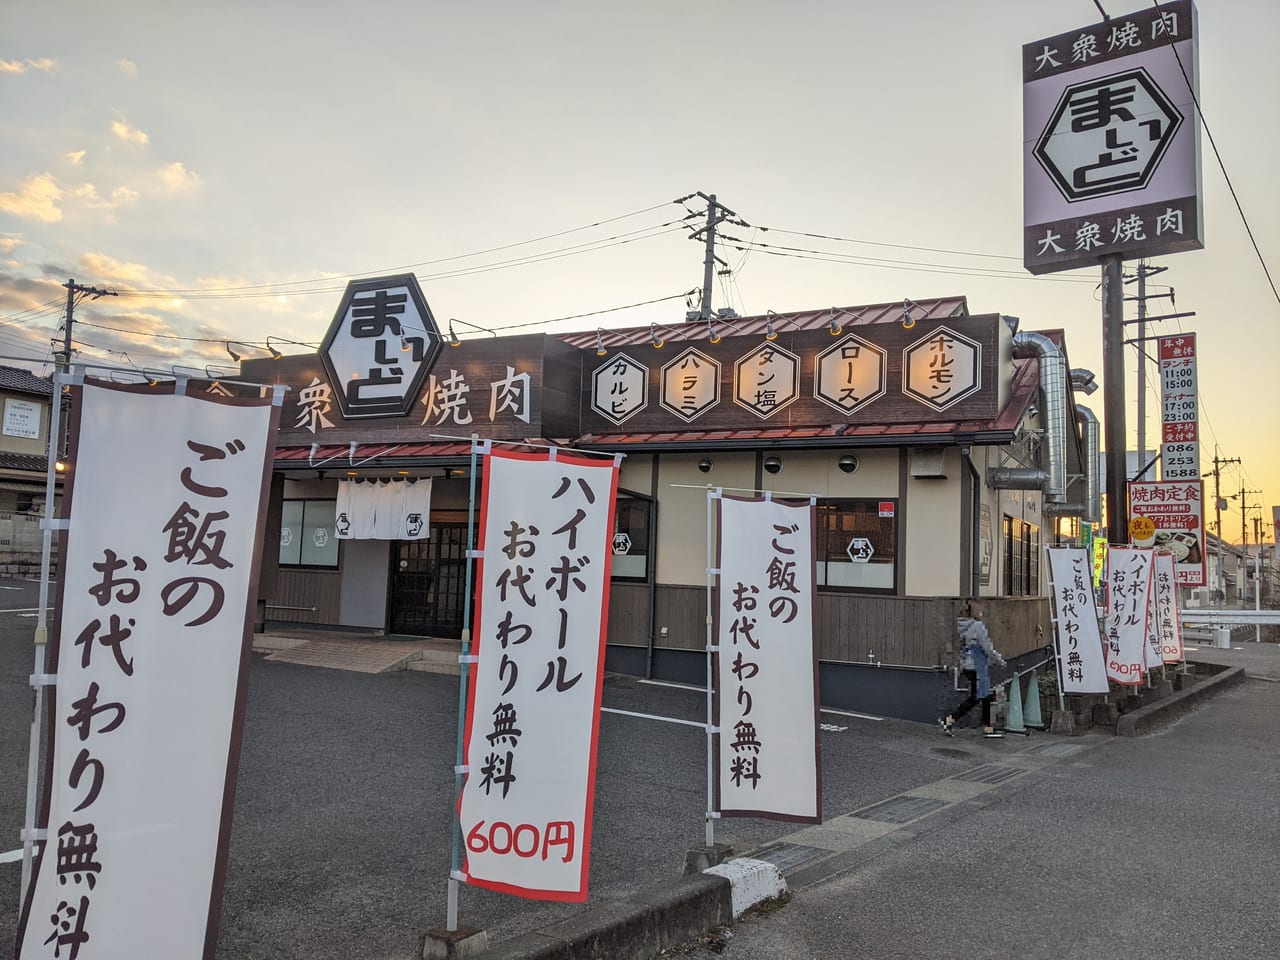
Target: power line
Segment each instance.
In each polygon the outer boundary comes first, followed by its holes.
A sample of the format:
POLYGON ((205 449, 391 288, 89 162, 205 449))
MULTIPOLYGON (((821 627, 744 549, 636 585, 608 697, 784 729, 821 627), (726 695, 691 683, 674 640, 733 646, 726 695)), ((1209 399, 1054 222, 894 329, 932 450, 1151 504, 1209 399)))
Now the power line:
POLYGON ((969 251, 962 251, 868 240, 864 240, 772 227, 760 226, 756 228, 762 232, 769 231, 832 241, 873 246, 974 257, 1006 260, 1010 260, 1021 263, 1023 258, 1015 256, 991 254, 969 251))
MULTIPOLYGON (((880 268, 997 279, 1042 280, 1071 283, 1096 283, 1088 278, 1037 276, 1015 271, 1001 271, 984 268, 966 268, 960 265, 940 264, 847 256, 827 251, 780 247, 758 243, 750 246, 753 250, 773 256, 880 268)), ((739 245, 726 240, 725 244, 740 250, 748 248, 745 244, 739 245)))
MULTIPOLYGON (((584 254, 649 239, 679 231, 681 221, 670 221, 665 223, 538 254, 432 274, 422 275, 419 279, 425 281, 451 279, 584 254)), ((179 291, 143 290, 125 290, 120 295, 140 299, 168 299, 175 296, 191 300, 249 299, 286 295, 277 290, 249 293, 183 293, 179 291)), ((299 296, 344 291, 344 285, 287 291, 288 296, 299 296)))
POLYGON ((653 211, 669 205, 668 201, 615 217, 529 239, 500 245, 472 252, 396 267, 303 280, 209 288, 142 289, 131 292, 138 294, 192 294, 271 289, 259 295, 267 296, 275 295, 279 288, 316 283, 331 283, 337 280, 346 280, 378 274, 391 274, 491 253, 531 244, 597 227, 653 211))
MULTIPOLYGON (((1233 184, 1226 170, 1225 165, 1203 112, 1199 99, 1189 78, 1171 34, 1166 31, 1169 46, 1172 51, 1191 97, 1225 181, 1246 232, 1275 298, 1280 304, 1280 294, 1250 226, 1233 184)), ((1163 19, 1165 15, 1158 0, 1152 0, 1156 9, 1163 19)))

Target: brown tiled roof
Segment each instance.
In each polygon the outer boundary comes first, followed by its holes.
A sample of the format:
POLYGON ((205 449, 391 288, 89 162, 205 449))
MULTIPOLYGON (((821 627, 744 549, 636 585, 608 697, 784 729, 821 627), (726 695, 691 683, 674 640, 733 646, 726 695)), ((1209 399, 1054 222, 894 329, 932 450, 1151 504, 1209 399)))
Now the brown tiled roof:
POLYGON ((11 470, 36 471, 42 474, 47 473, 47 458, 42 455, 33 455, 5 452, 0 452, 0 469, 11 470))
POLYGON ((26 369, 0 365, 0 389, 49 397, 52 393, 52 380, 39 376, 26 369))
MULTIPOLYGON (((819 308, 815 310, 778 313, 728 319, 714 318, 712 322, 718 336, 766 335, 771 324, 774 331, 782 333, 794 330, 812 330, 827 327, 833 321, 843 327, 902 321, 906 310, 914 321, 939 319, 968 315, 967 300, 962 296, 856 306, 819 308)), ((661 339, 706 340, 710 338, 709 326, 701 320, 674 324, 626 328, 600 331, 598 336, 606 348, 649 342, 654 333, 661 339)), ((580 348, 595 346, 597 342, 597 331, 559 335, 558 339, 580 348)))

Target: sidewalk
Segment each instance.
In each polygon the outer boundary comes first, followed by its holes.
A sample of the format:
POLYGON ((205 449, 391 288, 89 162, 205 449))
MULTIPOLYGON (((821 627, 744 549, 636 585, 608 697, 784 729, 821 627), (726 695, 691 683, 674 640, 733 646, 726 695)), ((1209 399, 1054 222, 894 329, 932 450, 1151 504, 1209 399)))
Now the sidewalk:
POLYGON ((461 651, 461 642, 456 640, 424 638, 388 639, 380 632, 335 631, 302 627, 277 627, 253 636, 253 652, 265 654, 268 661, 376 674, 407 670, 453 675, 459 674, 458 656, 461 651))
POLYGON ((1197 660, 1234 667, 1243 667, 1248 677, 1280 682, 1280 644, 1272 642, 1253 642, 1253 630, 1249 628, 1247 641, 1242 630, 1233 635, 1231 649, 1220 649, 1209 643, 1190 642, 1185 648, 1188 660, 1197 660))

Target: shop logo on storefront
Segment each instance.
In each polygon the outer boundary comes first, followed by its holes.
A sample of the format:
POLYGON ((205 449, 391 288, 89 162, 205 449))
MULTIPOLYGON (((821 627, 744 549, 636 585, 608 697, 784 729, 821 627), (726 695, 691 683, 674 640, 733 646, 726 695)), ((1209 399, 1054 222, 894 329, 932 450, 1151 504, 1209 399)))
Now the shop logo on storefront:
POLYGON ((403 417, 409 412, 441 348, 441 335, 414 275, 406 274, 350 282, 321 346, 320 356, 344 418, 403 417))

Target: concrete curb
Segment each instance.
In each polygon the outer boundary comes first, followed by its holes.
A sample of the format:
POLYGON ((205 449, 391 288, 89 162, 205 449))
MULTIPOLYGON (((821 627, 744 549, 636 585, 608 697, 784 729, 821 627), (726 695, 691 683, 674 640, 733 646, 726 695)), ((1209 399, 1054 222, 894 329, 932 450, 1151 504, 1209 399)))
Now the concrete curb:
POLYGON ((476 956, 477 960, 645 960, 733 920, 731 882, 726 878, 702 873, 638 892, 621 901, 600 907, 496 945, 476 956))
POLYGON ((1204 700, 1244 681, 1247 676, 1243 667, 1231 667, 1171 696, 1120 716, 1116 726, 1116 735, 1133 737, 1149 734, 1183 716, 1204 700))

